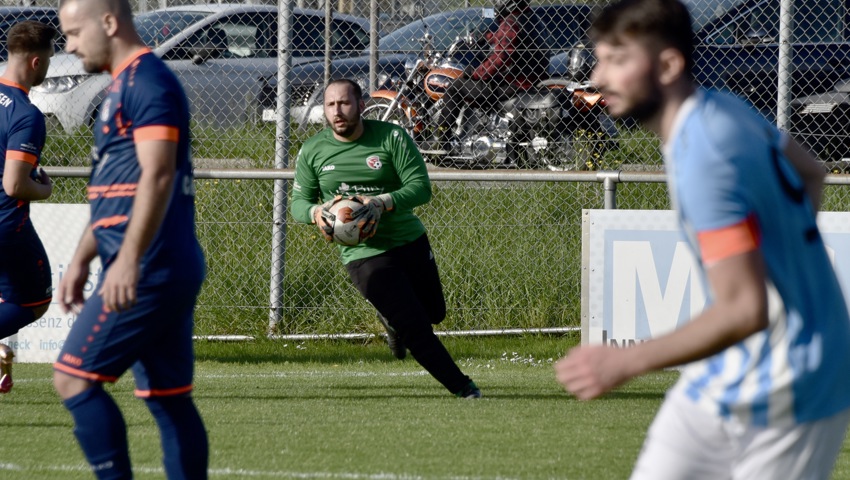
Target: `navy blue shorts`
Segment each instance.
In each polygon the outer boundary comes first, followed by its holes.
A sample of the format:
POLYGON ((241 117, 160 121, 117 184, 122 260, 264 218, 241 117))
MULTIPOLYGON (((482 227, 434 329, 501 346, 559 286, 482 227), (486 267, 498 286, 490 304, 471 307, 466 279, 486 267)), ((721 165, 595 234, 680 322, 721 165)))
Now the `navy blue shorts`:
POLYGON ((33 307, 50 303, 52 296, 52 276, 49 262, 43 244, 34 231, 30 234, 22 235, 21 241, 9 244, 0 245, 1 252, 0 257, 0 297, 3 301, 26 307, 33 307))
POLYGON ((86 302, 81 313, 77 316, 55 364, 54 369, 73 376, 99 382, 115 382, 127 369, 132 369, 136 384, 135 396, 143 398, 184 394, 192 390, 194 355, 192 340, 194 322, 193 312, 201 282, 183 282, 138 287, 136 304, 127 311, 106 313, 103 307, 102 297, 95 293, 86 302))

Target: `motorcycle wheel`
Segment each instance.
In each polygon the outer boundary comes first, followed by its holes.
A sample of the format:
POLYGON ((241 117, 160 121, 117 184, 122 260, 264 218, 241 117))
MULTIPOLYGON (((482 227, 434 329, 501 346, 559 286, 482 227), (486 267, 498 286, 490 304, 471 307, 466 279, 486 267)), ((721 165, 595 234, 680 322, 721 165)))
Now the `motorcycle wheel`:
POLYGON ((366 105, 362 113, 362 118, 366 119, 383 120, 401 126, 408 134, 413 135, 413 125, 411 121, 407 116, 402 108, 398 105, 390 112, 391 100, 384 98, 370 99, 366 101, 366 105))

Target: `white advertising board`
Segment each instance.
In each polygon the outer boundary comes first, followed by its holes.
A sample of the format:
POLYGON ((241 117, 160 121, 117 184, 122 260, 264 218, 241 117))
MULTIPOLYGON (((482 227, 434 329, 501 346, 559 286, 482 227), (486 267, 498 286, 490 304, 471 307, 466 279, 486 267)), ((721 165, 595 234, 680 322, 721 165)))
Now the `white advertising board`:
MULTIPOLYGON (((616 210, 584 210, 582 229, 582 343, 602 343, 614 346, 627 346, 665 333, 683 324, 705 307, 705 298, 701 279, 692 253, 679 232, 676 214, 672 211, 616 210)), ((818 216, 818 223, 846 297, 850 299, 850 212, 821 212, 818 216)))
MULTIPOLYGON (((35 227, 45 247, 51 268, 54 291, 72 257, 89 219, 89 206, 81 204, 64 204, 32 203, 31 208, 31 217, 35 227)), ((46 314, 38 320, 20 330, 17 334, 0 341, 15 349, 15 362, 46 363, 54 362, 75 319, 74 313, 63 313, 54 297, 46 314)), ((96 258, 90 266, 90 277, 84 289, 86 296, 90 295, 96 285, 100 271, 100 262, 96 258)))

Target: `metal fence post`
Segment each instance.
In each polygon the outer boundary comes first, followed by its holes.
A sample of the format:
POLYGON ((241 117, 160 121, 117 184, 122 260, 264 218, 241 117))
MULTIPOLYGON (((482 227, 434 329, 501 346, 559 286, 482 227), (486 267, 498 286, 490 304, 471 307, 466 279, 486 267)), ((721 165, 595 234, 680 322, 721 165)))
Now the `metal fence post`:
MULTIPOLYGON (((291 66, 291 48, 290 29, 291 10, 290 0, 279 0, 278 27, 278 42, 277 107, 279 114, 276 123, 275 150, 275 169, 283 169, 288 167, 290 143, 290 114, 291 100, 288 74, 291 66)), ((273 215, 271 255, 269 332, 274 330, 282 318, 283 300, 283 283, 285 267, 284 263, 286 238, 287 181, 277 178, 274 182, 273 203, 273 215)))
POLYGON ((781 0, 780 5, 779 28, 778 66, 777 79, 777 127, 781 129, 787 129, 788 123, 792 78, 793 64, 792 60, 793 54, 792 50, 793 30, 793 14, 794 4, 793 0, 781 0))
POLYGON ((604 209, 617 209, 616 200, 617 182, 618 184, 620 171, 599 171, 596 177, 602 181, 604 190, 604 209))

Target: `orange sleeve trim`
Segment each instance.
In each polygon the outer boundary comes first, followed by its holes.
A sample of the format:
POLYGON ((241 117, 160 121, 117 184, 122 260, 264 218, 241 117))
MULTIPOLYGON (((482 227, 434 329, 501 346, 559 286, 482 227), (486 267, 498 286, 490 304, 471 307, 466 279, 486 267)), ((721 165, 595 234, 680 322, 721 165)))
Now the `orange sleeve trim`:
POLYGON ((94 381, 114 383, 118 380, 118 377, 108 376, 95 373, 87 372, 74 368, 58 362, 53 365, 54 369, 72 376, 94 381))
POLYGON ((751 215, 743 221, 733 225, 714 230, 699 232, 697 237, 703 260, 707 265, 736 255, 756 250, 760 243, 760 235, 755 217, 751 215))
POLYGON ((152 126, 140 127, 135 130, 133 135, 135 143, 152 140, 163 140, 173 142, 177 142, 179 139, 179 128, 171 126, 156 125, 152 126))
POLYGON ((134 391, 134 395, 139 398, 145 398, 167 396, 172 396, 179 395, 193 391, 193 385, 189 385, 187 386, 170 389, 161 389, 141 390, 137 389, 134 391))
POLYGON ((16 160, 25 162, 34 166, 37 164, 38 158, 36 155, 29 153, 21 151, 11 150, 7 150, 5 160, 16 160))
POLYGON ((24 303, 20 305, 23 307, 33 307, 43 305, 51 302, 52 301, 52 297, 50 297, 36 302, 28 303, 24 303))
POLYGON ((129 217, 125 215, 118 215, 114 216, 103 218, 95 222, 91 226, 92 230, 99 228, 108 228, 113 226, 118 225, 127 221, 129 217))

